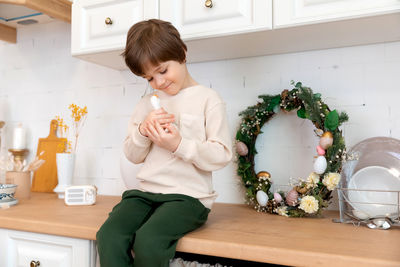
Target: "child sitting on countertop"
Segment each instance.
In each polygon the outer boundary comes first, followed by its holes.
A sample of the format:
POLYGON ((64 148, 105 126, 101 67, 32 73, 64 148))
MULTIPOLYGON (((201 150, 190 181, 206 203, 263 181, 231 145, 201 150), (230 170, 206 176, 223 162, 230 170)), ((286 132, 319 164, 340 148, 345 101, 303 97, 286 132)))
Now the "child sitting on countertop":
POLYGON ((131 118, 128 129, 128 135, 124 143, 124 151, 127 158, 134 163, 144 163, 137 175, 139 182, 139 190, 128 190, 123 193, 121 202, 114 207, 108 218, 97 233, 97 242, 101 266, 165 267, 169 265, 169 260, 173 258, 178 240, 187 233, 196 229, 205 223, 213 203, 217 195, 212 186, 212 171, 220 169, 227 165, 232 157, 231 143, 224 102, 215 91, 199 84, 189 74, 186 64, 186 47, 175 27, 169 22, 153 19, 136 23, 128 32, 126 48, 123 54, 126 64, 134 74, 146 78, 151 86, 157 90, 162 108, 153 110, 150 101, 150 95, 143 97, 136 107, 131 118), (132 247, 135 256, 130 255, 132 247))

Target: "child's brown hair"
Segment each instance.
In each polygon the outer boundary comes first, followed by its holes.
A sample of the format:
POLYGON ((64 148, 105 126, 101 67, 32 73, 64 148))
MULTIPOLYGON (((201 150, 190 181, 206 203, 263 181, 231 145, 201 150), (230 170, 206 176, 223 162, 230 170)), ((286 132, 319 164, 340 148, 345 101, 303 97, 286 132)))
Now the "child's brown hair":
POLYGON ((170 22, 154 19, 150 19, 150 20, 138 22, 131 27, 128 32, 125 51, 121 54, 125 59, 126 64, 134 74, 141 76, 145 76, 145 65, 149 63, 155 66, 163 62, 171 60, 177 61, 181 63, 185 62, 187 47, 181 39, 178 31, 170 22))

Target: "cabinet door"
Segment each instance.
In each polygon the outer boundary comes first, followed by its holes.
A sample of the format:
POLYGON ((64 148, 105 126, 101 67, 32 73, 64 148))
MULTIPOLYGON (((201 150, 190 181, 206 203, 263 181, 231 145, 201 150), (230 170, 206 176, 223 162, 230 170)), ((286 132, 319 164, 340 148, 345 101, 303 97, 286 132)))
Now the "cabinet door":
POLYGON ((0 229, 0 250, 1 248, 0 266, 4 266, 23 267, 30 266, 31 261, 39 261, 41 267, 95 267, 95 256, 94 241, 56 236, 18 231, 0 229))
POLYGON ((72 54, 77 55, 87 53, 94 53, 119 49, 125 47, 126 37, 129 28, 135 23, 142 20, 158 16, 158 8, 156 0, 76 0, 72 6, 72 54))
POLYGON ((347 19, 367 16, 378 15, 400 11, 400 0, 334 0, 274 0, 273 6, 274 20, 274 28, 286 27, 291 26, 333 21, 343 19, 347 19))
POLYGON ((183 39, 186 40, 227 35, 237 33, 248 32, 265 29, 271 29, 272 23, 272 0, 212 0, 212 7, 205 6, 206 0, 160 0, 160 19, 172 22, 179 31, 183 39))

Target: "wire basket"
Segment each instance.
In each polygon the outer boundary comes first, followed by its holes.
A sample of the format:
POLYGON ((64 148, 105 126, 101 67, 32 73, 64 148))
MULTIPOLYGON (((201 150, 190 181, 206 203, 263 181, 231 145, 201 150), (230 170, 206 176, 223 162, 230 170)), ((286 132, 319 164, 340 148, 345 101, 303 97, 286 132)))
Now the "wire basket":
POLYGON ((339 188, 338 191, 340 214, 340 220, 335 220, 344 223, 351 223, 355 225, 359 225, 363 224, 372 229, 388 229, 394 226, 400 226, 400 191, 392 190, 365 190, 359 189, 339 188))
POLYGON ((341 172, 341 179, 338 191, 340 215, 340 219, 338 221, 343 223, 364 224, 370 228, 377 229, 388 229, 394 226, 399 226, 400 202, 400 140, 388 137, 373 137, 362 141, 352 147, 348 153, 341 172))

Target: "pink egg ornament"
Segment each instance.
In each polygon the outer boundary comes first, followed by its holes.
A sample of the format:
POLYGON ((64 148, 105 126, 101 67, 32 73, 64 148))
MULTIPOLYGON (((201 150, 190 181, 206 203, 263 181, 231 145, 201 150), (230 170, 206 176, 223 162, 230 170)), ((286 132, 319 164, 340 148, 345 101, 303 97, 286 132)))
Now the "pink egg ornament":
POLYGON ((319 144, 316 148, 316 150, 319 156, 324 156, 325 155, 325 151, 319 144))
POLYGON ((282 202, 283 199, 282 198, 281 194, 280 194, 276 192, 275 194, 274 192, 274 199, 276 203, 278 203, 282 202))
POLYGON ((240 141, 236 143, 236 149, 237 153, 241 156, 246 156, 248 153, 248 149, 245 143, 244 143, 240 141))
POLYGON ((298 192, 294 189, 290 190, 287 194, 286 198, 286 202, 289 206, 293 206, 297 205, 298 201, 298 192))
POLYGON ((326 150, 327 149, 331 146, 332 146, 333 142, 333 136, 331 132, 326 132, 321 136, 319 144, 322 148, 326 150))

